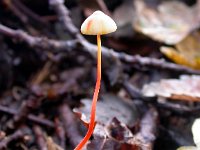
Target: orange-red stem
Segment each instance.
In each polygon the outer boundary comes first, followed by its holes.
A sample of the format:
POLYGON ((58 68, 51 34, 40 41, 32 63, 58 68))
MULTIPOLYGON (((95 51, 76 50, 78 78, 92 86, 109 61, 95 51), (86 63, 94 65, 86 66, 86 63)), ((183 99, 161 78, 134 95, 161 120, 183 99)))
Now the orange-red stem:
POLYGON ((97 35, 97 43, 98 47, 97 54, 97 76, 95 89, 93 97, 92 105, 91 107, 90 122, 88 130, 85 136, 82 140, 77 146, 74 150, 81 150, 90 138, 92 135, 95 125, 96 108, 96 105, 98 97, 100 87, 101 77, 101 39, 100 35, 97 35))

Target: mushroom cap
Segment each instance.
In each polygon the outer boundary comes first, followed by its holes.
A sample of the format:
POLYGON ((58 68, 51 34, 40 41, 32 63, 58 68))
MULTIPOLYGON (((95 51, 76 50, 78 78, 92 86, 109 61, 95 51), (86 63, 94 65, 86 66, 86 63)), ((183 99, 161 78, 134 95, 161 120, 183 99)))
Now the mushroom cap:
POLYGON ((117 27, 116 24, 112 18, 100 11, 96 11, 86 19, 81 26, 81 32, 82 34, 91 35, 96 35, 100 34, 99 35, 111 33, 115 31, 116 31, 117 27))
POLYGON ((194 142, 197 146, 199 149, 200 147, 199 148, 200 145, 200 129, 199 131, 200 127, 200 118, 198 119, 196 119, 193 124, 192 127, 193 138, 194 142))

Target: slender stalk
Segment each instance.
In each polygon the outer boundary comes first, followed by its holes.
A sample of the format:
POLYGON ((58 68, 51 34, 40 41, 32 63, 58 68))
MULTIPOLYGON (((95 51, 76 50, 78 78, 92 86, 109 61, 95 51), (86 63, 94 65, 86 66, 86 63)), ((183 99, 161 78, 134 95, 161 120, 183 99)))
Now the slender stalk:
POLYGON ((101 34, 97 35, 97 43, 98 47, 97 56, 97 76, 95 89, 93 97, 92 105, 91 107, 90 122, 88 130, 84 138, 83 139, 77 146, 74 150, 81 150, 90 138, 93 132, 95 125, 96 108, 97 101, 100 88, 101 78, 101 39, 100 35, 101 34))

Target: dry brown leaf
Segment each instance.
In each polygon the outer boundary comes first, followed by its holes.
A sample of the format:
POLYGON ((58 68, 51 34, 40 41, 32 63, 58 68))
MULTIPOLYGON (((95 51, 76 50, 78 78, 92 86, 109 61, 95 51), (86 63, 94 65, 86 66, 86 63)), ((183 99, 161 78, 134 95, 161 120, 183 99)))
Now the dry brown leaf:
POLYGON ((188 36, 183 40, 179 43, 175 45, 175 48, 169 47, 161 47, 161 52, 165 54, 168 57, 174 61, 175 63, 188 66, 195 69, 200 69, 200 43, 199 45, 200 39, 200 33, 196 32, 188 36))
POLYGON ((179 78, 181 79, 164 79, 159 82, 153 82, 144 86, 142 90, 143 95, 149 97, 153 97, 158 96, 173 99, 179 100, 194 101, 200 101, 200 76, 196 75, 189 76, 187 75, 183 75, 179 78))
POLYGON ((199 14, 200 10, 199 3, 196 5, 192 7, 186 6, 183 2, 175 1, 169 1, 163 2, 157 6, 157 9, 154 9, 148 6, 147 5, 143 0, 136 0, 134 4, 135 4, 136 12, 137 14, 134 22, 133 25, 136 30, 158 41, 163 42, 167 44, 175 44, 179 42, 187 36, 190 32, 198 27, 199 27, 200 21, 200 16, 199 14))

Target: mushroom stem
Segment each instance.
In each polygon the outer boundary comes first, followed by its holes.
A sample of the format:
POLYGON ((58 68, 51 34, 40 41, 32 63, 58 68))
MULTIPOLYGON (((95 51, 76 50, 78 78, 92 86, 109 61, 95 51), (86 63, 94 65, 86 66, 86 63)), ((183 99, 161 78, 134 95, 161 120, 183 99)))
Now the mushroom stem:
POLYGON ((97 36, 97 43, 98 47, 97 54, 97 73, 96 77, 97 76, 95 89, 93 97, 92 105, 91 107, 90 122, 88 130, 85 136, 82 140, 77 146, 74 150, 81 150, 90 138, 93 132, 95 125, 96 108, 97 101, 100 88, 101 80, 101 38, 99 33, 97 36))

